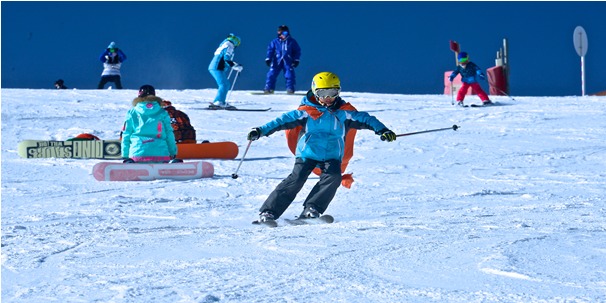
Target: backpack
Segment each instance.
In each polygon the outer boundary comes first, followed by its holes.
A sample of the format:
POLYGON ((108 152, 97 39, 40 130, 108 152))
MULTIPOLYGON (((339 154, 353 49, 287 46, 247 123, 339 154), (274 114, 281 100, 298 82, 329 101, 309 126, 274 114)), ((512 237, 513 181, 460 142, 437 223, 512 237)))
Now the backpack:
POLYGON ((196 143, 196 134, 195 130, 191 124, 188 115, 172 106, 170 101, 163 100, 164 108, 168 113, 171 118, 171 126, 173 127, 175 139, 176 143, 196 143))

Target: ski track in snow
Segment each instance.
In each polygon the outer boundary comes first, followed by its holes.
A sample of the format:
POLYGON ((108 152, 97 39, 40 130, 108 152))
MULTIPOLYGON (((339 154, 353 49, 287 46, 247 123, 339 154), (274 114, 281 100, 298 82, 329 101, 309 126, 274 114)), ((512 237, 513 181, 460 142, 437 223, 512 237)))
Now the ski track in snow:
MULTIPOLYGON (((501 105, 488 108, 457 108, 450 105, 450 95, 396 95, 344 92, 343 96, 360 110, 368 110, 397 133, 403 133, 459 125, 461 129, 401 137, 394 143, 381 142, 372 131, 358 131, 354 154, 347 171, 355 174, 353 188, 340 188, 327 212, 337 218, 334 224, 290 226, 280 219, 277 229, 251 225, 268 193, 290 172, 295 159, 287 149, 283 131, 253 143, 236 179, 231 178, 244 152, 247 131, 297 107, 301 96, 253 96, 244 91, 233 91, 234 105, 244 108, 272 107, 272 111, 253 113, 199 110, 213 98, 216 90, 160 90, 156 93, 190 116, 199 140, 235 141, 241 149, 236 160, 207 160, 215 166, 215 178, 188 181, 98 182, 91 175, 92 166, 100 160, 22 159, 16 153, 17 142, 27 139, 64 140, 86 131, 104 139, 116 139, 136 90, 48 90, 2 89, 2 302, 606 302, 606 119, 606 97, 515 97, 492 97, 501 105)), ((318 178, 313 174, 284 217, 291 218, 299 214, 302 202, 318 178)), ((467 104, 479 103, 476 96, 468 96, 467 104)))

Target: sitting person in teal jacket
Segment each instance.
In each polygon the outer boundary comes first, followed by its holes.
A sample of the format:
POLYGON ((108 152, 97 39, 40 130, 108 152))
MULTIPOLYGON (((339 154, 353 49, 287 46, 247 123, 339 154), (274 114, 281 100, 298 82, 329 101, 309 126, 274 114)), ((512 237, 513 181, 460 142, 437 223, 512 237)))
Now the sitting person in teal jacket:
POLYGON ((143 85, 139 90, 139 96, 132 101, 133 108, 129 110, 126 116, 122 131, 121 153, 125 163, 146 162, 150 163, 183 162, 176 159, 177 151, 177 147, 169 114, 163 108, 162 99, 155 95, 155 89, 150 85, 143 85))

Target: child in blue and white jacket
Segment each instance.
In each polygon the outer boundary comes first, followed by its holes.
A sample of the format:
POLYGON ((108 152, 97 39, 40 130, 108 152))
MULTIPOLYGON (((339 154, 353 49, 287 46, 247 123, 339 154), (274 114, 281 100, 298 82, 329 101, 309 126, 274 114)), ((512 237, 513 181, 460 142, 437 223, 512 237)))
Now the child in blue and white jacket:
POLYGON ((216 50, 208 68, 210 73, 216 81, 218 86, 218 91, 214 101, 210 107, 218 107, 225 108, 231 106, 226 102, 227 94, 230 88, 230 83, 228 76, 230 68, 239 73, 243 70, 244 67, 233 61, 234 53, 235 48, 239 46, 242 40, 237 36, 233 34, 229 34, 228 38, 224 39, 216 50))

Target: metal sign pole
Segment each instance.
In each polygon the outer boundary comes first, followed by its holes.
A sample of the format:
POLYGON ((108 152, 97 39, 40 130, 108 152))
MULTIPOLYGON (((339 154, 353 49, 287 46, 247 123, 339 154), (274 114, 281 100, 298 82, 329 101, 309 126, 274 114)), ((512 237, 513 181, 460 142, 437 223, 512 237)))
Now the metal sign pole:
POLYGON ((577 53, 581 58, 581 74, 582 96, 585 96, 585 56, 587 52, 588 46, 588 42, 587 35, 583 27, 577 26, 574 31, 573 37, 573 41, 575 49, 577 53))

